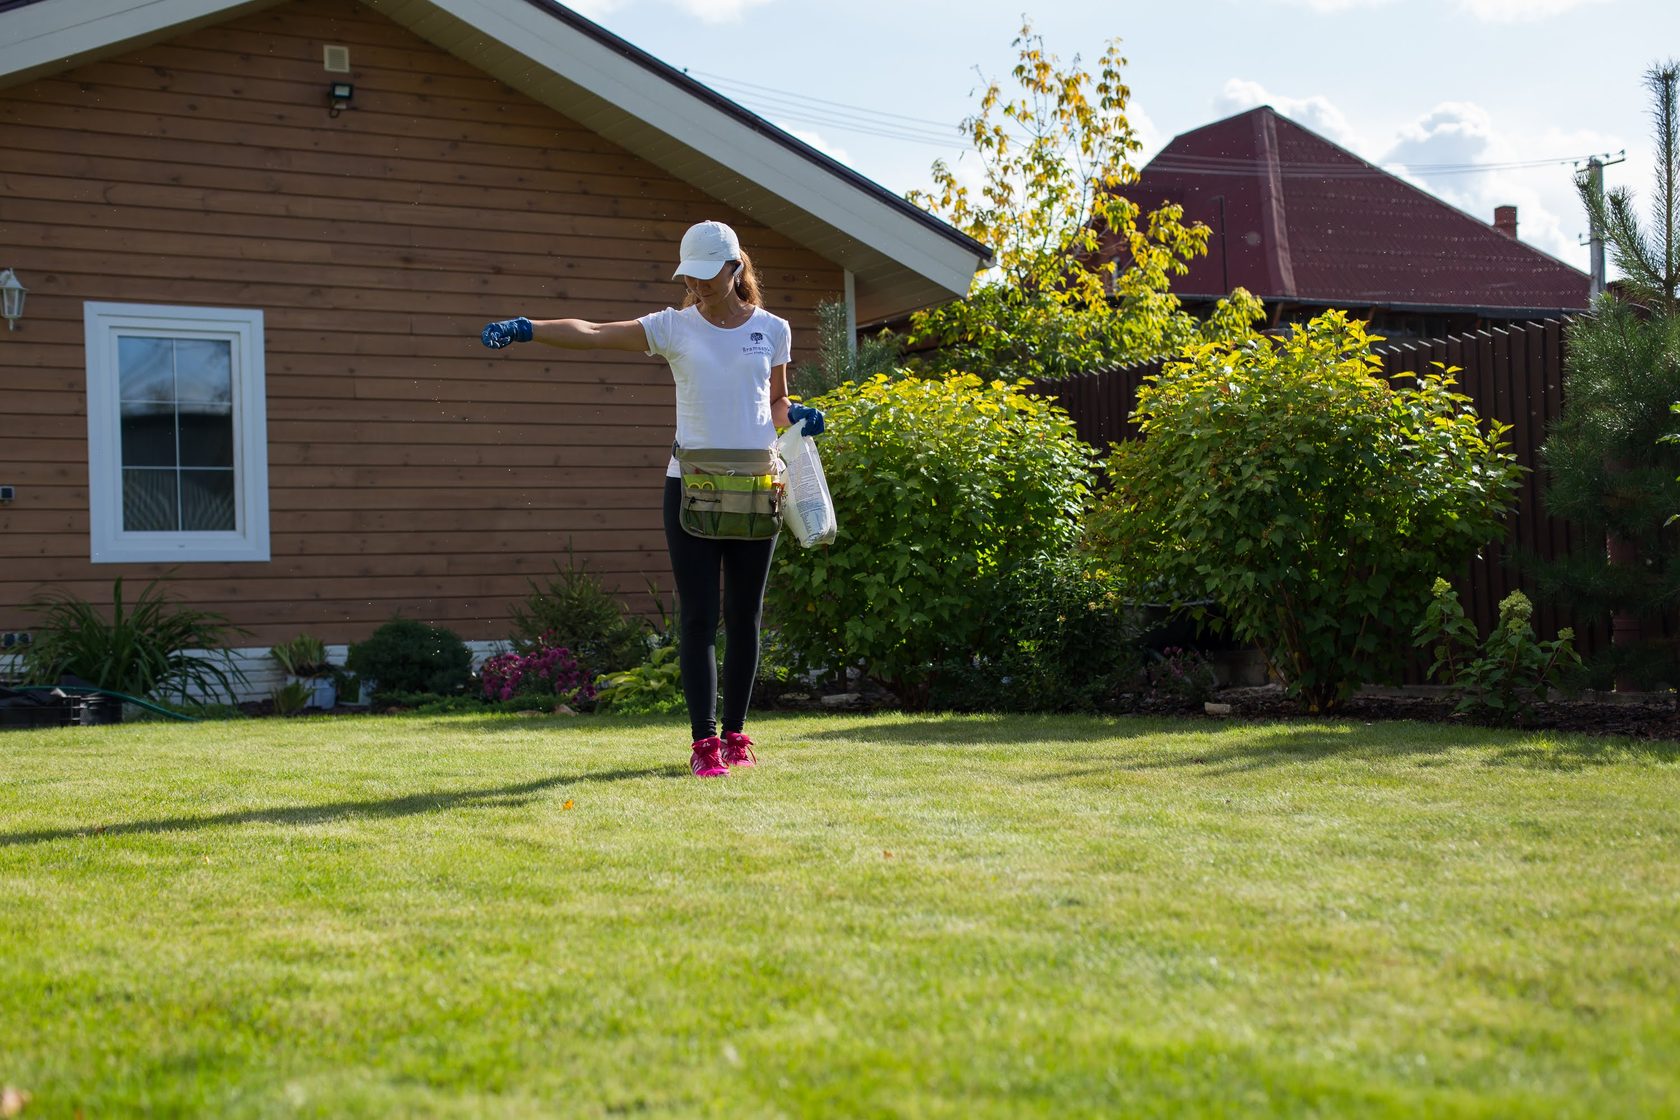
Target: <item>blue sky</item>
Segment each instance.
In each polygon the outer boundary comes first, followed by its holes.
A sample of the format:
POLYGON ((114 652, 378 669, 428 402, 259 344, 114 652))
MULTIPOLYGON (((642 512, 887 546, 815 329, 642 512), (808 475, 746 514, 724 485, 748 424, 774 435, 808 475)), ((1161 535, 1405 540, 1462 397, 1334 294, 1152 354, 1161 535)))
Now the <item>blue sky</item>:
POLYGON ((1631 187, 1643 206, 1651 200, 1652 140, 1642 73, 1653 63, 1680 55, 1680 0, 1056 0, 630 0, 572 0, 569 7, 830 153, 895 192, 929 186, 929 165, 941 156, 966 175, 976 163, 963 155, 957 123, 975 109, 982 77, 1006 79, 1016 56, 1010 45, 1025 13, 1053 53, 1094 63, 1110 38, 1121 38, 1134 121, 1149 157, 1176 134, 1264 103, 1373 162, 1403 172, 1421 187, 1488 222, 1497 204, 1516 204, 1522 239, 1584 270, 1586 225, 1572 188, 1573 158, 1626 150, 1628 162, 1606 169, 1607 185, 1631 187), (1470 172, 1402 171, 1493 164, 1495 169, 1470 172))

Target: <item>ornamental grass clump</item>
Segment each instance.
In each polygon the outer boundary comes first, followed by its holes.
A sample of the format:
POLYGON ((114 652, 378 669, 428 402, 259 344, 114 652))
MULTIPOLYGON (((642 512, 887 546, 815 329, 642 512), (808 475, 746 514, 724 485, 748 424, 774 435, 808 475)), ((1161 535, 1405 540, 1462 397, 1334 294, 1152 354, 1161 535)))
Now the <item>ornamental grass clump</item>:
POLYGON ((480 680, 484 698, 493 701, 506 701, 518 698, 570 704, 592 701, 596 694, 591 673, 576 658, 568 647, 555 643, 554 634, 541 635, 535 646, 525 653, 511 652, 490 658, 480 669, 480 680))
POLYGON ((56 684, 65 675, 77 677, 98 688, 135 697, 176 698, 184 705, 192 700, 231 696, 245 677, 223 647, 228 637, 249 632, 230 624, 226 616, 170 602, 159 580, 148 584, 133 602, 125 605, 122 577, 114 580, 109 613, 63 590, 48 589, 34 595, 25 608, 36 616, 38 635, 24 656, 24 670, 31 683, 56 684))
POLYGON ((1437 572, 1455 569, 1498 534, 1502 517, 1513 506, 1520 470, 1501 439, 1508 426, 1489 420, 1485 431, 1467 396, 1453 391, 1452 369, 1385 379, 1362 325, 1333 310, 1281 337, 1198 346, 1139 389, 1136 415, 1143 438, 1116 447, 1107 465, 1112 487, 1093 519, 1093 535, 1134 577, 1160 580, 1181 603, 1213 599, 1236 639, 1261 647, 1284 682, 1313 711, 1330 710, 1367 682, 1397 679, 1437 572))

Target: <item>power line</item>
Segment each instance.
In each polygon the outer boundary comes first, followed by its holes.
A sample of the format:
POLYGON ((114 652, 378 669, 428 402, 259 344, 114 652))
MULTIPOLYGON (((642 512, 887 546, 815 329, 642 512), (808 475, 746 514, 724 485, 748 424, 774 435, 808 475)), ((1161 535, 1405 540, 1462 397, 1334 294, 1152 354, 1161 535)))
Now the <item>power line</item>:
MULTIPOLYGON (((965 153, 974 151, 963 128, 943 122, 810 96, 704 71, 684 71, 760 107, 760 111, 798 124, 904 142, 949 147, 965 153)), ((1360 179, 1400 172, 1424 178, 1525 170, 1569 164, 1578 166, 1591 157, 1586 155, 1525 160, 1427 164, 1390 164, 1383 168, 1358 162, 1286 164, 1280 169, 1285 176, 1330 179, 1360 179)), ((1239 157, 1172 155, 1156 157, 1151 170, 1185 175, 1239 174, 1260 165, 1256 160, 1239 157)))
POLYGON ((696 76, 703 76, 723 92, 739 97, 759 111, 798 123, 920 144, 930 144, 967 149, 961 129, 953 125, 824 100, 690 71, 696 76))

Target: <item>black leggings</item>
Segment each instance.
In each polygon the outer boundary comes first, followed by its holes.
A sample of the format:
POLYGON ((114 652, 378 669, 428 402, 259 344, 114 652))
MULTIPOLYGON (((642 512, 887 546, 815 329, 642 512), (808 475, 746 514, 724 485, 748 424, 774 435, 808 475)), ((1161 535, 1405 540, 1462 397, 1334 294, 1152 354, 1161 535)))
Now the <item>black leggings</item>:
POLYGON ((723 733, 740 732, 744 726, 757 669, 762 608, 775 540, 721 540, 696 537, 682 529, 679 521, 681 480, 667 476, 663 502, 664 525, 681 616, 678 650, 683 690, 695 741, 718 734, 716 636, 720 612, 719 578, 722 574, 721 610, 726 640, 723 670, 723 733))

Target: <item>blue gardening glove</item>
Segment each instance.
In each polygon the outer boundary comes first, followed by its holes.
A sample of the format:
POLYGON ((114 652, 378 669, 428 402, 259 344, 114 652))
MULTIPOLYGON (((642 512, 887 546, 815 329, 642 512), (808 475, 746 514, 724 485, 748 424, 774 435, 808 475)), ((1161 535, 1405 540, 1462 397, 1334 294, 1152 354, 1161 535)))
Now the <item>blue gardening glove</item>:
POLYGON ((801 404, 791 404, 788 411, 788 418, 790 426, 803 420, 804 424, 800 431, 801 436, 814 437, 825 430, 824 414, 817 408, 801 404))
POLYGON ((481 340, 486 347, 493 349, 501 349, 515 342, 531 342, 533 335, 531 322, 526 317, 489 323, 482 331, 481 340))

